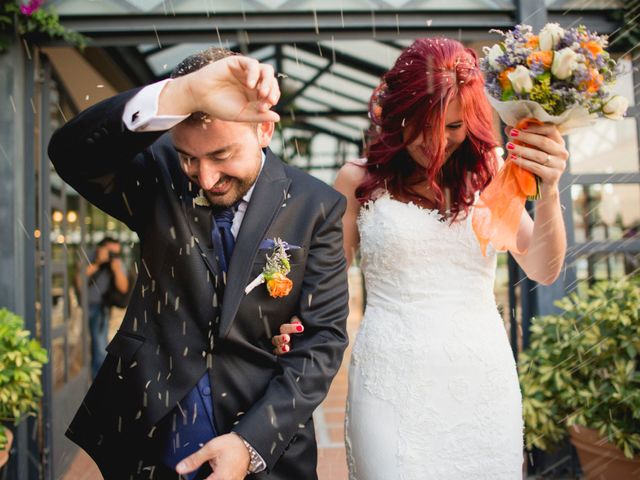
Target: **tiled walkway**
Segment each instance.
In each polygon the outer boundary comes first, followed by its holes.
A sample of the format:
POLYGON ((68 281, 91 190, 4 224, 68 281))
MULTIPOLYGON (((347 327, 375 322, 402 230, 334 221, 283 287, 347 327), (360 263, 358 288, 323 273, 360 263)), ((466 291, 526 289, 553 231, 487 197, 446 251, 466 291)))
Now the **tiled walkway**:
MULTIPOLYGON (((347 480, 347 474, 346 459, 344 445, 344 418, 347 389, 347 375, 351 345, 346 352, 342 366, 333 382, 327 397, 320 407, 314 413, 319 451, 318 456, 318 470, 319 480, 347 480)), ((94 462, 83 451, 79 451, 68 471, 62 480, 103 480, 94 462)), ((348 322, 349 337, 352 343, 360 323, 362 308, 362 300, 360 278, 359 273, 355 272, 350 275, 350 290, 352 294, 350 302, 350 316, 348 322)))

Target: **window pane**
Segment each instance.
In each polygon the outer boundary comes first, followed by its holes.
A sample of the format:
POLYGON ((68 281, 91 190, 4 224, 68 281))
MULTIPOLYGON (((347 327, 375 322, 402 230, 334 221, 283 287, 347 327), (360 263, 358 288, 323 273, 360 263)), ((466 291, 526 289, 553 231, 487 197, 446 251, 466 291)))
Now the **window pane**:
POLYGON ((569 135, 570 169, 572 174, 599 173, 617 173, 638 172, 640 163, 638 157, 637 123, 635 118, 625 118, 619 121, 603 119, 598 120, 593 126, 582 128, 569 135))
POLYGON ((633 184, 627 185, 598 184, 594 185, 572 185, 573 213, 575 240, 578 243, 589 241, 618 240, 626 239, 638 234, 638 229, 640 225, 640 185, 633 184))
MULTIPOLYGON (((596 173, 617 173, 638 172, 639 168, 637 119, 629 117, 619 121, 600 119, 592 126, 582 128, 577 130, 568 136, 571 156, 570 163, 570 169, 573 174, 596 173)), ((611 89, 612 93, 622 96, 629 100, 630 105, 634 105, 635 96, 631 61, 628 56, 616 59, 620 72, 617 76, 616 82, 611 89)))

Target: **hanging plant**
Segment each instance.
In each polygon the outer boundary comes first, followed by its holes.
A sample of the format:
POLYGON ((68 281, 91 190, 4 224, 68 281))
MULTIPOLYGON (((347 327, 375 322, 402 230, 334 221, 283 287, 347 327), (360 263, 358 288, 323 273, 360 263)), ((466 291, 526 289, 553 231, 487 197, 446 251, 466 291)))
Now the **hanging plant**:
POLYGON ((0 0, 0 53, 6 51, 13 39, 16 32, 19 36, 36 35, 44 36, 49 39, 61 39, 74 46, 84 48, 87 43, 87 38, 81 34, 67 29, 60 22, 58 14, 52 8, 44 9, 45 0, 0 0))

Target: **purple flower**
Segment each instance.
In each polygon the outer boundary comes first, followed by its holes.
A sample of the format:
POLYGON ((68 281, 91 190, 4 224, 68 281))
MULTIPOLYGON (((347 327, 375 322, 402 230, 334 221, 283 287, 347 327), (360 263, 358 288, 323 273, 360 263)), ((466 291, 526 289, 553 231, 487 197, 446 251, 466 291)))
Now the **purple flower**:
POLYGON ((45 0, 28 0, 27 3, 21 3, 20 8, 20 12, 24 15, 30 16, 41 7, 45 0))
POLYGON ((532 75, 534 78, 544 73, 545 72, 545 68, 544 64, 540 61, 536 60, 534 60, 531 64, 529 68, 532 73, 532 75))

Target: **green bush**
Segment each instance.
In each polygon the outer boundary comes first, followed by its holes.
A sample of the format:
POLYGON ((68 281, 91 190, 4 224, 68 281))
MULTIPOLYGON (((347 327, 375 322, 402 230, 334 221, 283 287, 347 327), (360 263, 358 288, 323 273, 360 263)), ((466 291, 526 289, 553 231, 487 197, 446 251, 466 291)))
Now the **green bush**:
POLYGON ((572 294, 555 303, 563 310, 562 314, 536 318, 532 321, 530 347, 520 356, 519 373, 523 396, 523 412, 525 423, 525 436, 528 449, 534 446, 547 451, 568 434, 567 426, 580 425, 597 430, 605 438, 622 450, 627 458, 631 458, 640 451, 640 277, 615 282, 604 282, 597 284, 583 295, 572 294))
MULTIPOLYGON (((41 377, 42 367, 47 361, 47 351, 40 346, 37 340, 30 339, 30 332, 24 329, 24 322, 22 318, 3 308, 0 312, 0 421, 17 424, 28 415, 33 414, 38 410, 42 394, 41 377)), ((0 449, 5 447, 7 439, 5 431, 6 427, 0 422, 0 449)))

